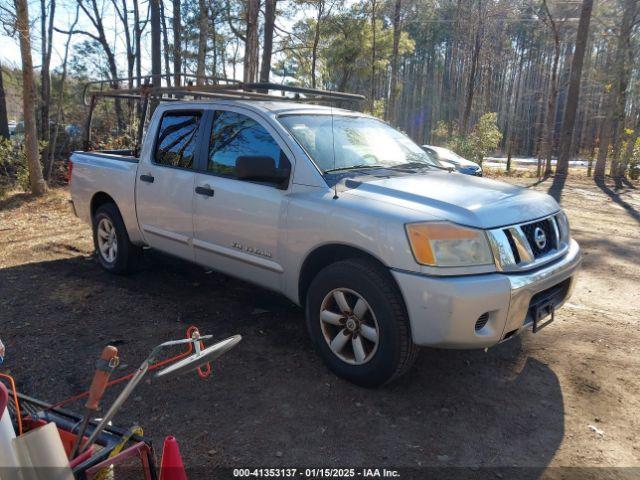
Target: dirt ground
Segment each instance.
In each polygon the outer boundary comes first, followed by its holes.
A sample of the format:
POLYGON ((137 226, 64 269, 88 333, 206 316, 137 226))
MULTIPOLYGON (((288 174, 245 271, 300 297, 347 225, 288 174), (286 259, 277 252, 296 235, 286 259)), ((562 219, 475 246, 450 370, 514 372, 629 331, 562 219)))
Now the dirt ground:
POLYGON ((171 381, 144 382, 115 420, 124 427, 138 421, 158 448, 167 433, 177 436, 187 465, 215 467, 317 466, 461 467, 454 477, 492 472, 490 479, 513 476, 493 467, 528 467, 510 471, 516 477, 640 478, 640 237, 640 190, 631 186, 595 185, 592 180, 571 178, 564 186, 550 179, 535 185, 533 179, 521 178, 509 180, 557 195, 568 212, 574 233, 584 252, 584 264, 573 296, 552 325, 535 335, 529 333, 486 351, 423 350, 414 368, 400 381, 376 390, 361 389, 332 376, 314 353, 304 327, 302 310, 285 299, 250 285, 156 253, 147 252, 142 270, 129 277, 116 277, 103 272, 92 257, 89 228, 73 216, 68 207, 68 192, 60 188, 38 201, 19 193, 0 200, 0 336, 8 348, 4 367, 16 377, 21 391, 52 402, 86 389, 98 351, 109 342, 118 346, 127 372, 138 364, 156 343, 182 336, 191 323, 220 339, 239 332, 244 338, 240 345, 220 360, 213 378, 203 381, 193 374, 171 381), (554 467, 601 467, 581 470, 554 467))

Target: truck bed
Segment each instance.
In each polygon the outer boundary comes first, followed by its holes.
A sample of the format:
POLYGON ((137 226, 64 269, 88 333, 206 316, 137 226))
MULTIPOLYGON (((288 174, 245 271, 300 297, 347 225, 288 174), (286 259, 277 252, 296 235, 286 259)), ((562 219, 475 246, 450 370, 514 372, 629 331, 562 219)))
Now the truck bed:
POLYGON ((70 160, 73 164, 73 176, 71 184, 71 190, 74 201, 74 207, 78 216, 91 224, 92 202, 94 198, 105 198, 105 195, 112 198, 119 207, 121 215, 129 233, 131 241, 136 242, 141 241, 137 220, 135 206, 135 198, 136 176, 139 159, 129 150, 104 150, 100 151, 77 151, 72 153, 70 160))

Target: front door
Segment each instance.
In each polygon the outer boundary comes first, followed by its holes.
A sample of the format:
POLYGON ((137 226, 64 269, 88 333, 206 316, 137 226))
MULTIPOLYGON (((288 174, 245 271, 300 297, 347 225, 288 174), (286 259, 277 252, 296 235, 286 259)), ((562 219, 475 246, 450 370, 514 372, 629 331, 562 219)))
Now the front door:
POLYGON ((199 142, 198 137, 201 133, 204 116, 202 111, 177 111, 164 111, 158 130, 150 160, 139 167, 136 191, 136 203, 138 220, 146 241, 151 247, 193 261, 193 200, 196 177, 195 169, 199 142))
POLYGON ((196 192, 194 196, 194 248, 196 261, 232 275, 278 290, 282 288, 282 259, 279 251, 280 237, 283 231, 287 201, 288 180, 277 185, 268 182, 250 181, 243 177, 242 167, 243 157, 260 157, 273 165, 276 170, 287 173, 291 171, 291 164, 277 140, 275 132, 254 115, 240 109, 215 110, 209 140, 209 149, 205 164, 200 167, 205 171, 196 175, 196 192))

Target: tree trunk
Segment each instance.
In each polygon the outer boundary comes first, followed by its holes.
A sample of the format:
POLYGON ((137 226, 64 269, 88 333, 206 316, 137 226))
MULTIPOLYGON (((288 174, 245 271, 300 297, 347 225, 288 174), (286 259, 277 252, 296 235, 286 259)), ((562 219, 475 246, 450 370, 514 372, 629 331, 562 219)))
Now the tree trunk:
POLYGON ((236 39, 233 52, 232 61, 232 75, 233 79, 237 79, 237 73, 236 75, 238 60, 239 40, 236 39))
POLYGON ((258 20, 260 9, 260 0, 246 0, 246 32, 245 37, 244 68, 244 73, 243 77, 245 83, 251 83, 256 81, 258 71, 259 53, 258 20))
POLYGON ((215 28, 211 35, 212 41, 211 50, 212 64, 211 68, 212 76, 216 77, 215 83, 218 83, 217 79, 218 75, 218 38, 216 32, 215 25, 216 25, 214 16, 212 16, 212 26, 215 28))
POLYGON ((134 33, 135 55, 135 64, 137 80, 137 87, 141 86, 142 82, 141 75, 141 36, 142 34, 140 24, 140 15, 138 2, 134 0, 133 4, 134 22, 134 33))
POLYGON ((585 61, 583 69, 586 73, 583 76, 583 82, 585 82, 585 86, 583 90, 583 96, 584 100, 581 115, 581 122, 579 130, 579 135, 574 135, 574 142, 573 151, 578 154, 586 148, 591 149, 592 130, 591 125, 594 120, 593 103, 593 99, 595 92, 593 88, 593 74, 595 70, 593 66, 593 56, 592 54, 593 46, 592 42, 588 43, 585 61))
POLYGON ((129 22, 127 0, 120 0, 122 4, 118 5, 118 0, 111 0, 115 11, 123 26, 124 39, 127 62, 127 76, 129 85, 129 89, 133 87, 133 81, 135 61, 135 53, 133 49, 129 27, 129 22))
POLYGON ((376 82, 376 65, 375 65, 377 53, 376 50, 377 47, 376 42, 376 6, 377 8, 376 0, 371 0, 372 9, 371 12, 372 41, 371 62, 371 82, 370 91, 371 89, 370 97, 370 109, 372 114, 374 112, 375 104, 375 98, 376 94, 375 90, 376 82))
POLYGON ((478 0, 478 26, 476 32, 471 63, 471 70, 469 75, 469 79, 467 91, 467 95, 464 110, 460 131, 462 135, 466 135, 470 116, 474 93, 477 67, 481 48, 483 24, 483 20, 481 16, 482 6, 481 0, 478 0))
MULTIPOLYGON (((505 133, 501 140, 501 148, 505 151, 507 150, 510 141, 511 123, 512 119, 513 97, 516 83, 519 73, 519 69, 515 66, 509 69, 511 73, 508 80, 508 86, 506 89, 506 111, 504 114, 505 121, 503 129, 505 133)), ((524 56, 521 52, 522 51, 524 42, 522 34, 518 34, 516 45, 513 54, 513 63, 519 58, 519 63, 523 62, 524 56)), ((450 132, 448 136, 452 136, 450 132)))
MULTIPOLYGON (((442 80, 440 92, 441 92, 439 101, 441 114, 440 117, 447 125, 451 121, 450 117, 449 100, 452 94, 451 81, 451 66, 453 62, 452 55, 452 45, 453 41, 452 38, 447 38, 444 61, 442 72, 442 80)), ((455 26, 453 30, 452 37, 455 33, 455 26)))
POLYGON ((589 30, 589 27, 593 5, 593 0, 583 0, 576 39, 576 45, 572 61, 569 85, 561 129, 559 145, 560 145, 558 160, 556 171, 557 175, 564 175, 568 174, 569 159, 580 89, 582 69, 589 30))
POLYGON ((30 188, 33 195, 40 196, 46 192, 47 187, 42 174, 42 170, 39 158, 37 133, 35 115, 36 98, 30 36, 28 6, 27 0, 13 0, 16 12, 16 30, 18 34, 22 61, 23 102, 25 137, 25 151, 29 173, 30 188))
POLYGON ((523 68, 525 57, 525 50, 524 47, 521 51, 520 61, 518 65, 516 85, 510 103, 512 106, 509 110, 509 119, 508 126, 506 129, 506 139, 507 156, 506 171, 510 173, 511 167, 511 163, 513 144, 513 135, 514 125, 517 121, 517 106, 519 102, 522 80, 523 68))
POLYGON ((226 62, 226 53, 228 44, 222 36, 218 40, 220 44, 219 48, 220 54, 220 69, 222 73, 222 78, 226 80, 228 79, 226 68, 227 63, 226 62))
POLYGON ((275 23, 277 0, 265 0, 265 18, 264 27, 263 48, 262 59, 259 82, 269 82, 270 75, 273 44, 274 27, 275 23))
MULTIPOLYGON (((149 5, 150 11, 151 33, 151 62, 152 86, 155 88, 160 88, 162 83, 162 70, 161 43, 161 24, 159 2, 162 0, 150 0, 149 5)), ((160 101, 156 98, 152 98, 148 105, 148 109, 149 115, 153 114, 160 101)))
POLYGON ((324 1, 320 1, 317 6, 318 10, 317 9, 316 23, 315 27, 313 44, 312 48, 311 71, 311 84, 312 88, 316 88, 317 84, 316 80, 317 58, 318 52, 318 48, 320 37, 320 32, 322 17, 324 9, 325 3, 324 1))
POLYGON ((136 56, 135 47, 132 41, 129 23, 129 15, 127 3, 127 0, 122 0, 122 9, 123 15, 122 19, 124 28, 125 42, 125 47, 127 55, 127 72, 129 83, 129 88, 133 88, 134 84, 133 77, 134 77, 136 56))
POLYGON ((161 82, 162 59, 161 57, 161 24, 159 2, 162 0, 150 0, 151 18, 151 57, 152 79, 152 83, 154 87, 161 87, 161 82))
POLYGON ((450 138, 453 132, 454 121, 454 115, 457 115, 456 107, 458 98, 459 90, 458 86, 460 78, 458 70, 458 64, 460 47, 459 43, 460 37, 459 33, 460 29, 461 12, 462 0, 456 0, 455 17, 453 25, 451 55, 451 60, 447 74, 450 87, 447 97, 445 97, 445 119, 448 129, 448 135, 450 138))
POLYGON ((207 0, 199 0, 199 10, 200 14, 199 19, 199 24, 198 47, 197 56, 196 85, 204 85, 206 53, 209 21, 207 0))
POLYGON ((545 131, 543 138, 542 152, 541 157, 545 159, 546 164, 545 169, 545 176, 551 175, 552 169, 552 164, 551 166, 552 154, 553 136, 555 128, 555 117, 558 89, 558 83, 557 79, 560 53, 560 41, 557 26, 549 10, 546 0, 544 0, 543 4, 552 29, 554 45, 554 53, 549 90, 547 101, 547 108, 545 116, 545 131))
POLYGON ((64 90, 67 73, 68 58, 73 32, 78 22, 79 16, 79 9, 77 6, 76 9, 75 18, 69 30, 65 46, 60 83, 57 95, 57 101, 54 132, 51 142, 49 161, 46 172, 46 179, 50 180, 56 153, 57 139, 59 134, 60 124, 62 120, 64 94, 64 90))
POLYGON ((616 99, 614 109, 614 127, 611 131, 614 135, 613 139, 612 160, 610 170, 610 175, 614 177, 618 177, 622 175, 619 166, 621 141, 624 130, 625 109, 626 103, 627 89, 630 82, 631 72, 631 65, 633 50, 631 42, 631 36, 636 16, 637 0, 625 0, 624 9, 618 43, 616 56, 617 58, 615 74, 616 76, 615 80, 617 84, 614 90, 616 94, 616 99))
MULTIPOLYGON (((594 178, 603 178, 605 174, 606 164, 609 148, 613 142, 614 148, 613 156, 614 161, 619 151, 618 133, 620 121, 624 119, 624 106, 626 102, 625 94, 628 82, 630 71, 625 64, 628 56, 629 43, 632 26, 634 0, 626 0, 621 27, 617 40, 614 64, 612 70, 612 81, 613 87, 608 95, 606 117, 601 126, 600 144, 594 172, 594 178)), ((615 167, 612 161, 611 174, 615 174, 615 167)))
POLYGON ((395 3, 393 21, 393 41, 391 65, 391 73, 388 103, 385 110, 385 119, 393 124, 395 123, 395 114, 397 99, 399 91, 398 82, 398 58, 399 44, 401 32, 401 27, 400 22, 401 14, 402 0, 396 0, 395 3))
POLYGON ((180 75, 182 68, 182 53, 181 40, 182 42, 181 33, 181 0, 173 0, 173 18, 172 22, 173 28, 173 62, 174 84, 176 86, 181 86, 181 81, 180 75))
POLYGON ((0 64, 0 139, 9 139, 10 135, 8 123, 8 117, 6 105, 6 99, 3 81, 2 68, 0 64))
POLYGON ((51 0, 47 25, 47 17, 46 4, 45 0, 41 0, 41 94, 40 121, 41 139, 44 144, 41 154, 42 162, 48 169, 49 158, 50 128, 50 115, 51 87, 50 64, 52 48, 53 30, 53 24, 56 4, 55 0, 51 0))
POLYGON ((171 70, 169 56, 169 45, 167 27, 165 12, 164 7, 164 0, 160 0, 160 4, 161 25, 162 29, 163 49, 163 54, 165 71, 164 73, 165 79, 167 86, 171 86, 171 70))

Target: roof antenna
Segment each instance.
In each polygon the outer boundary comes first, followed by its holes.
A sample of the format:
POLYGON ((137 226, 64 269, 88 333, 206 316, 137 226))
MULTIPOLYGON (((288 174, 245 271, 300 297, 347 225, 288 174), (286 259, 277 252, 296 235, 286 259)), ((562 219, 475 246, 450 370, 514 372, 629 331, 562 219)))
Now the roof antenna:
MULTIPOLYGON (((335 172, 336 166, 336 161, 335 144, 334 121, 333 106, 333 102, 330 102, 331 124, 332 145, 333 163, 333 168, 335 172)), ((337 181, 334 185, 334 194, 333 199, 336 200, 338 199, 337 181)))

